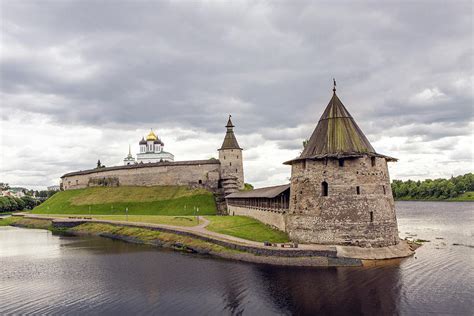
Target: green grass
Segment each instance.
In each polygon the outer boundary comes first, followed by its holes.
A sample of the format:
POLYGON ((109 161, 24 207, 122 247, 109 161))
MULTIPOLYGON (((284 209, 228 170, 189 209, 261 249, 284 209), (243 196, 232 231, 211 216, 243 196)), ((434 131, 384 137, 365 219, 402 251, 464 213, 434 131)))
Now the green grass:
POLYGON ((22 226, 22 227, 33 228, 52 230, 52 225, 51 221, 47 220, 27 219, 28 218, 18 217, 13 216, 11 217, 5 218, 1 220, 0 221, 0 226, 6 226, 16 224, 22 226))
POLYGON ((286 233, 270 227, 271 226, 266 225, 259 221, 249 217, 241 216, 205 216, 211 223, 206 227, 208 230, 241 238, 254 241, 262 242, 266 241, 276 243, 288 242, 289 239, 286 233))
POLYGON ((474 191, 468 191, 454 198, 447 199, 450 201, 474 201, 474 191))
POLYGON ((234 253, 238 251, 233 250, 208 242, 203 241, 189 237, 170 233, 166 233, 148 229, 131 227, 124 227, 107 224, 90 223, 86 223, 67 230, 70 232, 76 232, 90 234, 102 234, 107 233, 121 236, 132 237, 145 243, 150 242, 155 240, 159 240, 165 243, 179 243, 190 247, 194 247, 209 251, 218 252, 230 252, 234 253))
POLYGON ((16 221, 14 219, 13 217, 6 217, 8 218, 4 218, 0 219, 0 226, 8 226, 16 221))
POLYGON ((185 216, 194 214, 194 207, 199 207, 199 215, 212 215, 216 214, 216 204, 212 193, 203 189, 190 189, 184 186, 125 187, 97 187, 82 189, 62 191, 57 193, 40 205, 33 209, 32 213, 39 214, 77 214, 88 215, 90 206, 90 214, 97 215, 125 215, 125 208, 128 208, 128 215, 174 215, 185 216))
MULTIPOLYGON (((185 227, 196 226, 198 223, 196 217, 192 216, 167 216, 145 215, 128 215, 128 222, 147 223, 160 224, 178 226, 187 226, 185 227)), ((67 214, 69 215, 54 214, 54 217, 62 217, 66 218, 71 217, 90 217, 94 219, 102 220, 121 221, 127 221, 127 216, 123 215, 90 215, 92 216, 81 214, 67 214)))

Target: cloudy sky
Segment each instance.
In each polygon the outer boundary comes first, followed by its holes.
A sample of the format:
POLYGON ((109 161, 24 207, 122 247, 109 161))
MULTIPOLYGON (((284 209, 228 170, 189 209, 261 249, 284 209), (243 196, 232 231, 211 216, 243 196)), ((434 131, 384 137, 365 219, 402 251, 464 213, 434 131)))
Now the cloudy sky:
POLYGON ((100 1, 34 1, 0 0, 1 27, 0 76, 0 182, 35 188, 57 184, 62 173, 94 167, 98 158, 107 166, 121 164, 131 143, 133 153, 138 151, 138 141, 152 127, 165 143, 165 149, 175 154, 177 160, 206 159, 215 156, 224 136, 227 114, 232 114, 239 143, 243 147, 246 181, 259 187, 287 182, 291 170, 281 162, 299 155, 302 140, 309 137, 331 96, 332 77, 338 81, 338 94, 378 152, 400 158, 399 162, 389 165, 392 179, 448 177, 473 171, 473 5, 471 1, 397 1, 379 2, 319 1, 100 1))

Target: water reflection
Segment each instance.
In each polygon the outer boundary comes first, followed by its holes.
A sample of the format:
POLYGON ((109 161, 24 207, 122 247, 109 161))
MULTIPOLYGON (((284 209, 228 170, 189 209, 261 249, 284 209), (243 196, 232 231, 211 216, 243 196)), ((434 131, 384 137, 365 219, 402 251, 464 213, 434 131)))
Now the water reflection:
POLYGON ((399 269, 395 267, 386 267, 373 269, 357 268, 337 268, 313 269, 300 268, 300 269, 261 267, 258 272, 263 281, 260 285, 261 289, 268 293, 267 299, 271 300, 278 310, 285 310, 292 314, 308 315, 317 311, 323 314, 329 314, 335 311, 339 313, 356 315, 361 314, 369 315, 378 314, 393 314, 398 312, 400 292, 399 279, 399 269))

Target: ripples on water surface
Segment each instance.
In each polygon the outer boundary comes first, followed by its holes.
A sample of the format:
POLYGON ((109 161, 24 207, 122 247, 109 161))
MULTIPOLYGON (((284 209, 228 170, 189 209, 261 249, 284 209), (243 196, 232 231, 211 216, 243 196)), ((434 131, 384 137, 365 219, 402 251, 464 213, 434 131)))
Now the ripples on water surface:
POLYGON ((46 231, 0 227, 0 314, 125 314, 195 315, 230 314, 264 315, 269 314, 375 314, 455 314, 472 315, 474 310, 473 300, 474 278, 472 270, 474 250, 473 203, 397 202, 400 236, 432 240, 418 250, 416 256, 399 262, 385 262, 373 267, 357 268, 289 268, 250 264, 206 258, 97 238, 57 237, 46 231))

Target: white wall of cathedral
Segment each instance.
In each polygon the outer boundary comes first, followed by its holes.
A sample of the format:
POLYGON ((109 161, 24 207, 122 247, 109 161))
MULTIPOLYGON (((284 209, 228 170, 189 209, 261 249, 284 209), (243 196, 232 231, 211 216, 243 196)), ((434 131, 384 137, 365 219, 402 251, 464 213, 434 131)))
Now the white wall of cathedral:
POLYGON ((170 153, 164 152, 156 153, 150 152, 152 153, 141 153, 137 154, 137 162, 139 163, 141 162, 146 163, 151 162, 170 161, 174 161, 174 155, 170 153))
POLYGON ((152 141, 148 141, 147 144, 147 152, 153 152, 154 150, 153 151, 154 146, 154 142, 152 141))

